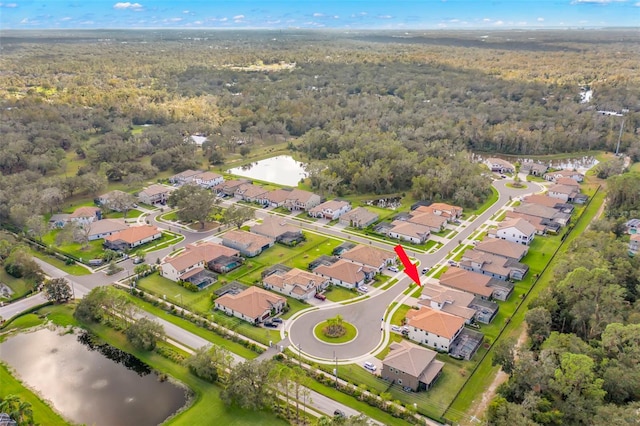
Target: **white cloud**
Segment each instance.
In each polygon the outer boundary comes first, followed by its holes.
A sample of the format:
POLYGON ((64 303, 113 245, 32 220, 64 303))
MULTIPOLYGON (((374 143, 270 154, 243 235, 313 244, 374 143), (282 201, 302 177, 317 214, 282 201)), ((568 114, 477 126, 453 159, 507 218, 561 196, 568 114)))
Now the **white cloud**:
POLYGON ((499 26, 503 25, 505 23, 501 20, 497 20, 499 21, 494 22, 494 25, 499 26))
POLYGON ((485 18, 481 21, 486 22, 490 22, 493 21, 489 18, 485 18))
POLYGON ((318 12, 312 14, 314 15, 311 16, 316 17, 322 17, 326 16, 322 13, 316 13, 318 12))
POLYGON ((544 22, 545 19, 542 17, 538 17, 537 20, 537 22, 544 22))
POLYGON ((378 16, 377 17, 377 18, 382 19, 390 19, 394 18, 390 15, 380 15, 378 16))
POLYGON ((21 20, 20 23, 21 24, 27 24, 29 23, 29 19, 27 18, 25 18, 21 20))
POLYGON ((123 2, 119 2, 114 4, 113 8, 116 9, 124 10, 128 9, 133 10, 140 10, 144 7, 139 3, 123 2))
POLYGON ((182 13, 184 14, 188 14, 191 12, 188 10, 183 10, 182 13))
POLYGON ((179 22, 183 20, 183 18, 175 17, 173 18, 169 18, 164 20, 164 22, 179 22))
POLYGON ((62 20, 60 21, 69 21, 73 19, 70 17, 64 17, 60 19, 62 20))
POLYGON ((634 6, 639 7, 640 7, 640 2, 637 2, 637 4, 636 2, 634 6))
POLYGON ((245 16, 241 14, 242 15, 237 15, 232 18, 236 21, 241 20, 245 18, 245 16))
POLYGON ((219 21, 221 22, 225 22, 229 19, 226 17, 221 18, 219 21))
POLYGON ((0 7, 7 8, 17 8, 18 6, 18 4, 16 3, 4 3, 0 2, 0 7))

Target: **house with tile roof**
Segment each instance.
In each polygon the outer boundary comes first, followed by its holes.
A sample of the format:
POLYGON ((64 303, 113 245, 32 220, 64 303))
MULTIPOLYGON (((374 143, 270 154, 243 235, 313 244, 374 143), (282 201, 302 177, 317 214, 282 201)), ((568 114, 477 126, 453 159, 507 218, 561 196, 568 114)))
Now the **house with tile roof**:
POLYGON ((498 256, 513 259, 519 262, 528 252, 529 247, 521 244, 505 240, 494 238, 489 238, 479 242, 475 246, 475 250, 484 252, 498 256))
POLYGON ((276 270, 271 274, 263 278, 263 288, 274 291, 299 300, 307 300, 312 297, 318 292, 323 291, 328 285, 330 281, 326 278, 314 273, 295 268, 288 271, 276 270))
POLYGON ((554 222, 561 226, 566 226, 569 222, 571 217, 571 213, 565 213, 557 209, 537 204, 523 203, 521 205, 513 208, 513 212, 529 216, 532 216, 544 219, 543 224, 554 222))
POLYGON ((410 217, 407 220, 408 222, 428 227, 431 232, 440 232, 444 230, 447 223, 447 219, 445 217, 431 213, 413 211, 410 213, 410 217))
POLYGON ((560 185, 564 185, 573 187, 577 189, 580 188, 580 183, 576 180, 572 178, 568 177, 560 177, 555 180, 556 184, 560 185))
POLYGON ((505 281, 509 279, 518 280, 522 280, 529 269, 528 265, 519 262, 513 259, 498 256, 477 250, 467 250, 463 255, 461 261, 459 262, 460 268, 464 269, 468 271, 475 272, 505 281))
POLYGON ((630 237, 629 247, 629 251, 635 254, 636 253, 640 250, 640 234, 635 233, 637 234, 632 234, 630 237))
POLYGON ((450 267, 439 277, 439 283, 443 286, 470 293, 485 299, 494 299, 503 301, 508 299, 512 292, 514 287, 513 283, 496 279, 489 276, 469 271, 456 267, 450 267))
POLYGON ((544 175, 548 170, 548 166, 544 164, 531 161, 526 161, 521 164, 520 171, 527 174, 540 177, 544 175))
POLYGON ((308 211, 321 203, 321 198, 319 195, 306 191, 295 188, 289 192, 283 206, 292 211, 300 210, 304 211, 308 211))
POLYGON ((308 215, 315 218, 321 218, 331 220, 335 220, 344 214, 351 210, 351 205, 348 201, 334 200, 329 200, 314 207, 308 210, 308 215))
POLYGON ((276 240, 257 234, 241 230, 233 230, 226 233, 222 236, 222 245, 238 250, 240 254, 246 257, 255 257, 267 249, 273 246, 276 240))
POLYGON ((313 272, 329 279, 332 284, 351 289, 358 287, 373 279, 376 272, 374 269, 356 264, 343 259, 341 259, 330 265, 322 264, 316 267, 313 272))
POLYGON ((277 189, 267 193, 264 197, 264 202, 260 203, 267 206, 272 207, 279 207, 284 206, 286 201, 291 193, 291 189, 277 189))
POLYGON ((360 245, 356 245, 356 246, 340 254, 341 258, 360 265, 365 266, 380 272, 388 266, 396 264, 396 257, 395 253, 370 246, 360 245))
POLYGON ((504 221, 499 224, 496 233, 496 237, 502 239, 520 244, 529 245, 533 240, 536 233, 535 227, 524 219, 518 218, 516 219, 509 219, 504 221))
POLYGON ((215 309, 223 312, 230 316, 234 316, 255 325, 260 324, 272 316, 281 312, 286 304, 286 298, 275 294, 255 286, 252 286, 237 294, 227 293, 215 300, 215 309))
POLYGON ((76 209, 69 216, 69 221, 82 225, 89 224, 102 218, 102 212, 100 208, 92 206, 84 206, 76 209))
POLYGON ((105 248, 120 251, 125 251, 142 245, 160 238, 162 237, 162 232, 157 227, 149 225, 143 225, 141 226, 133 226, 105 237, 104 242, 105 248))
POLYGON ((563 177, 567 177, 572 179, 578 182, 583 182, 584 178, 583 174, 576 171, 568 170, 559 170, 561 171, 548 172, 542 177, 548 181, 556 182, 556 180, 563 177))
POLYGON ((138 193, 137 197, 140 202, 149 205, 161 204, 165 204, 170 194, 171 190, 169 187, 162 185, 157 184, 153 184, 138 193))
POLYGON ((295 244, 305 239, 301 229, 294 225, 288 224, 286 219, 284 218, 273 216, 268 216, 263 219, 262 223, 256 224, 249 229, 253 233, 274 239, 277 242, 289 245, 295 244))
MULTIPOLYGON (((239 266, 242 262, 238 250, 209 242, 202 242, 195 244, 190 244, 185 247, 185 251, 175 256, 166 258, 159 268, 160 275, 173 281, 186 280, 189 272, 195 269, 208 267, 212 270, 216 270, 208 266, 213 262, 220 258, 225 258, 225 265, 231 265, 230 268, 239 266)), ((227 272, 231 269, 219 270, 215 272, 227 272)))
POLYGON ((429 239, 430 233, 430 228, 427 226, 417 224, 401 220, 394 220, 391 224, 391 228, 387 229, 387 234, 389 237, 418 244, 423 244, 429 239))
POLYGON ((262 201, 269 191, 264 188, 260 186, 249 183, 244 184, 240 185, 235 189, 234 194, 234 198, 248 202, 258 203, 262 203, 262 201))
POLYGON ((429 390, 440 375, 444 366, 444 363, 436 359, 436 352, 403 340, 401 341, 392 343, 389 347, 389 352, 382 362, 383 366, 380 374, 383 379, 399 385, 404 388, 408 388, 415 392, 429 390))
POLYGON ((194 176, 193 181, 196 184, 207 189, 224 182, 224 177, 221 175, 210 171, 206 171, 201 173, 194 176))
POLYGON ((423 306, 418 309, 410 309, 406 315, 406 325, 409 329, 408 336, 413 341, 433 348, 439 351, 448 352, 451 344, 464 329, 465 319, 455 315, 450 314, 423 306))
POLYGON ((358 207, 344 214, 339 218, 339 223, 343 225, 358 228, 365 228, 375 223, 378 219, 379 215, 369 210, 364 207, 358 207))
POLYGON ((507 161, 499 158, 487 158, 484 163, 487 165, 492 172, 503 173, 514 173, 515 169, 514 165, 507 161))
POLYGON ((429 307, 432 309, 441 311, 464 318, 466 324, 472 323, 476 315, 476 311, 470 306, 476 296, 470 293, 445 287, 435 283, 429 283, 424 285, 418 303, 420 305, 429 307))
POLYGON ((561 200, 564 202, 569 202, 574 201, 575 198, 580 192, 578 187, 568 185, 556 184, 548 189, 548 196, 554 198, 561 200))
POLYGON ((523 203, 536 204, 541 205, 547 207, 553 208, 560 212, 570 214, 574 211, 574 206, 556 198, 553 198, 547 195, 536 194, 534 195, 525 196, 522 201, 523 203))
POLYGON ((215 194, 221 196, 234 196, 236 190, 242 185, 249 183, 249 181, 245 179, 240 180, 235 180, 223 181, 223 182, 213 186, 212 189, 215 194))
POLYGON ((128 228, 128 227, 123 220, 113 219, 103 219, 91 223, 88 236, 88 240, 91 241, 104 238, 113 234, 119 232, 128 228))
POLYGON ((426 206, 419 206, 413 211, 416 213, 430 213, 439 216, 443 217, 449 221, 459 218, 462 216, 463 211, 462 207, 447 204, 447 203, 436 202, 426 206))
POLYGON ((196 175, 203 173, 201 170, 194 170, 188 169, 170 177, 169 176, 169 181, 173 184, 181 185, 192 182, 196 175))

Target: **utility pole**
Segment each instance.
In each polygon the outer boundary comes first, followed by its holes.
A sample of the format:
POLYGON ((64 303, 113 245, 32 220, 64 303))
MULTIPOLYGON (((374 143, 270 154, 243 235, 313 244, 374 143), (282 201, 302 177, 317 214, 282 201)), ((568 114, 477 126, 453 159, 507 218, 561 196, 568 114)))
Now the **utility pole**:
POLYGON ((334 372, 335 376, 335 382, 336 390, 338 387, 338 362, 337 357, 335 351, 332 353, 334 354, 335 366, 334 372))
POLYGON ((302 361, 301 352, 301 344, 298 345, 299 355, 299 364, 301 368, 301 359, 302 361))

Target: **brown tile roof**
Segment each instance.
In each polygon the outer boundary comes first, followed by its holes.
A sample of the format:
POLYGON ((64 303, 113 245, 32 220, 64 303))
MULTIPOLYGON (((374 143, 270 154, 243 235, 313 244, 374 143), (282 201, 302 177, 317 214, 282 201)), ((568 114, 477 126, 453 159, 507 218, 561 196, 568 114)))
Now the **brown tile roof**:
POLYGON ((93 235, 102 234, 109 232, 115 232, 125 230, 128 226, 122 220, 108 219, 102 219, 91 223, 90 228, 89 235, 93 235))
POLYGON ((346 201, 336 200, 329 200, 314 207, 309 210, 309 213, 315 214, 316 213, 321 213, 323 209, 328 209, 333 211, 338 210, 350 204, 350 203, 346 201))
POLYGON ((74 211, 70 216, 70 218, 80 218, 95 217, 96 215, 101 209, 97 207, 89 206, 85 206, 75 209, 74 211))
POLYGON ((222 175, 213 172, 207 171, 201 173, 194 177, 197 179, 204 181, 214 180, 220 178, 221 176, 222 175))
POLYGON ((516 259, 520 259, 528 252, 528 247, 524 245, 509 241, 495 238, 489 238, 477 244, 474 250, 482 251, 504 257, 516 259))
POLYGON ((251 251, 259 249, 268 244, 272 244, 274 240, 268 237, 253 233, 242 230, 233 230, 226 233, 222 236, 222 239, 244 246, 246 250, 251 251))
POLYGON ((630 241, 640 241, 640 234, 632 234, 630 237, 630 241))
POLYGON ((464 254, 460 264, 466 267, 471 267, 471 262, 473 262, 481 265, 481 269, 488 272, 509 277, 511 270, 505 266, 508 260, 503 257, 496 256, 492 254, 480 251, 472 250, 467 250, 464 254))
POLYGON ((443 216, 439 216, 431 213, 419 212, 418 213, 412 212, 411 216, 408 220, 409 222, 430 227, 431 228, 440 228, 446 224, 447 220, 443 216))
POLYGON ((187 169, 173 176, 169 179, 173 180, 184 179, 191 177, 193 177, 201 173, 203 171, 187 169))
POLYGON ((341 258, 349 260, 373 267, 377 268, 384 264, 387 260, 395 258, 395 254, 375 247, 362 245, 358 245, 340 255, 341 258))
POLYGON ((445 273, 440 276, 440 284, 460 290, 486 297, 490 297, 493 293, 493 291, 488 285, 491 279, 489 276, 467 271, 463 269, 455 267, 450 267, 445 273))
POLYGON ((246 198, 255 198, 262 195, 266 195, 269 191, 262 187, 249 183, 245 183, 236 188, 236 192, 240 194, 246 198))
POLYGON ((336 279, 340 280, 347 283, 354 284, 364 279, 366 274, 362 271, 373 272, 372 269, 352 263, 342 259, 330 265, 321 265, 316 268, 314 272, 336 279))
POLYGON ((430 228, 426 226, 413 223, 405 221, 396 220, 392 222, 392 228, 388 231, 403 235, 422 239, 424 235, 430 235, 430 228))
POLYGON ((475 298, 473 294, 463 291, 456 290, 433 283, 428 283, 423 286, 423 290, 421 294, 421 299, 418 303, 422 305, 429 306, 431 301, 441 304, 440 310, 463 318, 468 321, 475 316, 476 312, 474 309, 469 307, 475 298))
POLYGON ((353 221, 357 225, 367 223, 378 220, 379 215, 375 213, 370 211, 363 207, 358 207, 348 212, 347 212, 341 216, 341 221, 353 221))
POLYGON ((144 239, 151 237, 161 232, 157 227, 149 225, 144 225, 140 226, 133 226, 121 231, 106 237, 105 240, 113 242, 121 240, 129 244, 132 244, 144 239))
POLYGON ((419 310, 411 309, 407 312, 406 318, 408 319, 407 325, 411 327, 415 327, 433 334, 444 337, 448 339, 452 339, 464 325, 465 319, 454 315, 432 309, 427 307, 421 306, 419 310))
POLYGON ((181 271, 202 261, 207 263, 221 256, 239 256, 238 250, 227 247, 221 245, 208 242, 204 242, 197 244, 188 244, 185 251, 175 257, 165 260, 165 263, 171 264, 177 271, 181 271))
POLYGON ((278 204, 283 203, 287 200, 291 193, 291 190, 281 189, 277 189, 270 192, 266 195, 266 199, 270 201, 272 203, 276 203, 278 204))
POLYGON ((300 203, 305 203, 309 201, 315 194, 311 192, 295 188, 289 193, 289 194, 286 199, 289 200, 296 201, 300 203))
POLYGON ((390 351, 383 361, 384 365, 400 370, 416 378, 424 383, 430 384, 434 379, 443 367, 444 363, 435 359, 437 352, 416 345, 404 340, 390 345, 390 351), (428 368, 431 366, 435 368, 428 368))
POLYGON ((144 194, 148 196, 153 196, 159 194, 171 192, 169 188, 163 185, 156 184, 152 184, 154 185, 151 185, 145 189, 139 192, 139 195, 144 194))
POLYGON ((506 217, 510 219, 515 219, 520 218, 530 223, 539 232, 544 232, 547 227, 541 223, 543 218, 535 216, 525 214, 511 211, 507 211, 506 217))
POLYGON ((264 218, 262 223, 254 226, 250 228, 252 232, 274 238, 274 239, 288 232, 299 233, 302 231, 297 227, 286 223, 286 219, 270 216, 264 218))
POLYGON ((301 270, 297 268, 295 268, 283 274, 274 273, 264 278, 263 282, 279 288, 284 289, 286 285, 305 288, 301 294, 303 294, 307 291, 306 287, 310 285, 316 287, 327 280, 319 275, 314 273, 301 270))
POLYGON ((558 204, 563 202, 556 199, 558 198, 553 198, 546 195, 541 195, 537 194, 535 195, 531 195, 524 197, 523 201, 526 203, 530 203, 542 205, 548 207, 554 207, 558 204))
POLYGON ((530 223, 524 219, 520 218, 513 219, 508 219, 498 224, 498 231, 506 228, 513 227, 525 235, 529 235, 534 234, 536 230, 534 226, 530 223))
POLYGON ((574 179, 573 179, 569 177, 561 177, 556 179, 556 184, 574 187, 579 188, 580 187, 580 183, 574 179))
POLYGON ((239 312, 250 318, 256 318, 272 308, 272 306, 282 303, 286 303, 286 298, 267 291, 256 286, 252 286, 235 295, 228 293, 218 298, 215 302, 220 305, 224 306, 234 311, 239 312))
POLYGON ((578 193, 579 189, 573 186, 558 184, 555 185, 549 188, 549 192, 555 192, 557 193, 569 195, 578 193))
POLYGON ((444 203, 433 203, 428 206, 420 206, 415 209, 414 212, 418 212, 435 214, 439 211, 441 212, 440 216, 448 218, 454 216, 458 216, 462 214, 463 209, 459 206, 455 206, 444 203))

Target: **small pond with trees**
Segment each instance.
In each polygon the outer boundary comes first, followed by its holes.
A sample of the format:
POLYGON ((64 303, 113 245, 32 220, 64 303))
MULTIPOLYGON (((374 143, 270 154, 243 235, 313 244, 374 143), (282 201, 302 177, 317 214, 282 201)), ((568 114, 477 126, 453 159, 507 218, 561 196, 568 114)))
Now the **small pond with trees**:
POLYGON ((290 156, 286 155, 280 155, 255 162, 228 170, 228 173, 236 175, 288 186, 296 187, 301 180, 307 177, 305 170, 305 164, 296 160, 290 156))
POLYGON ((0 345, 0 359, 11 367, 24 384, 33 389, 44 399, 50 402, 54 409, 73 423, 111 426, 112 425, 158 425, 186 404, 188 389, 167 381, 163 381, 145 364, 133 356, 109 345, 96 341, 87 332, 61 334, 62 328, 54 329, 41 329, 12 336, 0 345))

